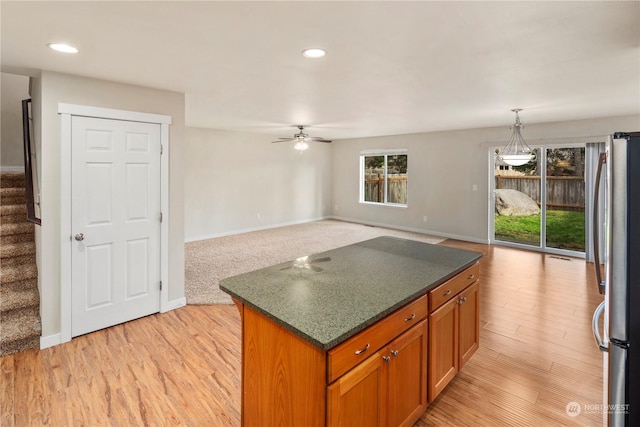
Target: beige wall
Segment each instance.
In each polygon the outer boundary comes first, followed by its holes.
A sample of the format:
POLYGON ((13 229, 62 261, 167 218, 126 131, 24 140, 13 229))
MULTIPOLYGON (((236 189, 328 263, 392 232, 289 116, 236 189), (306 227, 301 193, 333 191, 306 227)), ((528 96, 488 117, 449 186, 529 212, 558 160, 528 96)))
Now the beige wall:
POLYGON ((218 131, 198 128, 187 128, 185 155, 185 237, 187 241, 305 221, 326 217, 329 213, 330 189, 330 144, 311 143, 309 149, 302 154, 293 149, 293 143, 270 144, 276 138, 272 135, 218 131))
MULTIPOLYGON (((491 145, 503 145, 510 135, 509 128, 502 127, 343 140, 332 144, 331 160, 332 176, 332 215, 337 218, 375 224, 380 224, 480 242, 488 242, 489 170, 489 150, 491 145), (360 204, 359 199, 359 156, 362 149, 407 148, 409 156, 408 208, 360 204), (477 185, 477 191, 472 191, 473 185, 477 185), (425 215, 428 222, 422 221, 425 215)), ((640 130, 640 116, 626 116, 577 121, 527 125, 523 131, 526 140, 547 140, 551 144, 554 139, 586 137, 609 134, 616 131, 631 131, 640 130)))
POLYGON ((39 257, 40 261, 39 269, 41 293, 41 314, 44 337, 60 333, 60 249, 61 245, 60 226, 61 193, 60 182, 62 176, 70 172, 60 168, 60 118, 58 114, 58 103, 66 103, 167 115, 172 117, 170 131, 169 236, 170 263, 169 268, 169 301, 182 298, 184 294, 184 231, 183 164, 185 127, 184 122, 184 94, 158 90, 44 71, 34 87, 38 87, 37 101, 34 93, 34 105, 41 106, 41 154, 41 189, 42 227, 40 233, 39 257))
MULTIPOLYGON (((60 333, 60 206, 60 179, 66 172, 60 168, 60 125, 58 102, 169 115, 173 120, 170 130, 170 232, 169 301, 184 297, 184 241, 311 220, 329 216, 366 223, 373 223, 478 241, 488 241, 488 219, 489 147, 494 144, 501 145, 508 137, 508 127, 440 132, 336 141, 332 144, 313 144, 302 156, 288 144, 270 144, 271 135, 230 132, 184 127, 184 94, 115 83, 44 71, 33 83, 34 115, 42 119, 36 125, 39 150, 43 226, 37 232, 42 307, 43 337, 60 333), (409 152, 409 205, 406 209, 358 204, 359 151, 374 148, 407 148, 409 152)), ((629 116, 525 126, 524 134, 528 141, 603 135, 616 131, 640 130, 640 117, 629 116)))
POLYGON ((0 104, 0 109, 1 113, 0 120, 1 127, 0 138, 0 165, 4 168, 9 168, 14 169, 20 167, 24 167, 23 144, 22 115, 22 100, 29 98, 29 77, 5 73, 1 73, 0 90, 1 95, 0 104))

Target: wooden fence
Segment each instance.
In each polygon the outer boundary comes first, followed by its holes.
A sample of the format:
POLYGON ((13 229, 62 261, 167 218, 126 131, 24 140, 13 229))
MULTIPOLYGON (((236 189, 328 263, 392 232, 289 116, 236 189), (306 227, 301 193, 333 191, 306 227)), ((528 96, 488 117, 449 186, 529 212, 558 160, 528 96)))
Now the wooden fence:
MULTIPOLYGON (((585 207, 585 186, 583 177, 561 176, 548 176, 546 189, 547 193, 547 205, 548 209, 579 211, 584 211, 585 207)), ((540 206, 540 176, 504 176, 496 175, 495 180, 495 189, 514 189, 526 194, 540 206)))
MULTIPOLYGON (((387 203, 407 204, 407 174, 390 174, 387 176, 388 182, 388 192, 387 203)), ((384 174, 365 174, 364 187, 364 201, 384 203, 384 174)))

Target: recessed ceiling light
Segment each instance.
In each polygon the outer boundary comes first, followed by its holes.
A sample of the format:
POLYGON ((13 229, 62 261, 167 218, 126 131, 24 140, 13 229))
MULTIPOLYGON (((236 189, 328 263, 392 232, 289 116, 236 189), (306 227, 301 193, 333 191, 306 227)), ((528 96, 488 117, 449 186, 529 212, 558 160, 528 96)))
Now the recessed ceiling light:
POLYGON ((78 49, 72 46, 66 44, 58 43, 51 43, 47 45, 50 46, 48 47, 56 51, 67 53, 79 53, 78 49))
POLYGON ((310 49, 305 49, 302 53, 304 57, 311 58, 320 58, 325 56, 326 55, 326 51, 322 49, 316 48, 308 48, 310 49))

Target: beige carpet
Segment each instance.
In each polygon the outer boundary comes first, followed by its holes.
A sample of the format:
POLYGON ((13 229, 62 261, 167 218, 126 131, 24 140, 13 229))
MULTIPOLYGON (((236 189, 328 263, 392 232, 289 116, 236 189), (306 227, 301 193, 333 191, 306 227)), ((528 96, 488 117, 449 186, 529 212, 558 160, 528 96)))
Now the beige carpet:
POLYGON ((334 220, 324 220, 313 222, 186 243, 185 248, 185 291, 188 304, 231 304, 231 298, 218 287, 219 281, 225 278, 280 263, 293 260, 298 257, 317 253, 381 236, 391 236, 405 238, 430 243, 438 243, 445 239, 423 234, 370 226, 334 220))
POLYGON ((27 220, 25 174, 17 172, 2 172, 0 176, 0 357, 40 346, 41 325, 40 314, 40 298, 37 282, 36 250, 34 224, 27 220))

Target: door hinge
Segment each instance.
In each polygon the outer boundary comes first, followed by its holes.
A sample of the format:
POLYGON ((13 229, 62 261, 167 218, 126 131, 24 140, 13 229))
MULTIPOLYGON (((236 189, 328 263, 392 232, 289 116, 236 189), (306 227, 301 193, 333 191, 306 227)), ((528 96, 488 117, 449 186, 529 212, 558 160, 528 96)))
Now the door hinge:
POLYGON ((160 144, 160 153, 162 156, 163 152, 163 144, 160 144))
POLYGON ((159 285, 161 292, 163 288, 163 286, 162 281, 159 282, 160 286, 159 285))
POLYGON ((160 212, 159 217, 160 222, 162 223, 163 219, 163 215, 162 212, 160 212))

